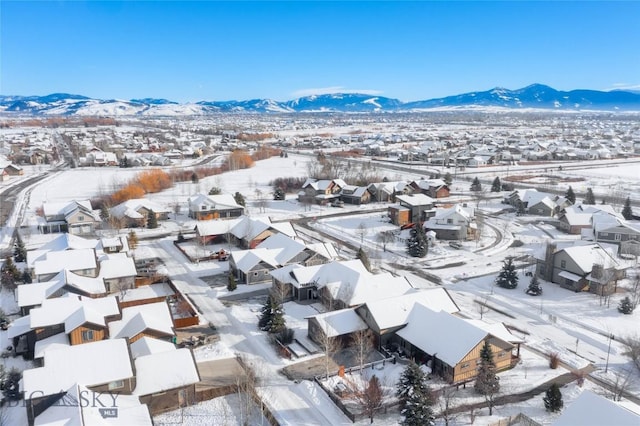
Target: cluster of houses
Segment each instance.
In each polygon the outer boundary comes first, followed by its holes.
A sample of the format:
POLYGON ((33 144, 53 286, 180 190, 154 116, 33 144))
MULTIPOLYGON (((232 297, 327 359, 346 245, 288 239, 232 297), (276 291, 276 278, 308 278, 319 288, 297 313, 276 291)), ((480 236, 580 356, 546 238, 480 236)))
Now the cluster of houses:
POLYGON ((22 316, 12 322, 7 331, 15 352, 34 362, 34 368, 24 370, 21 383, 29 424, 92 424, 91 419, 105 418, 104 409, 111 409, 123 424, 152 425, 151 415, 178 407, 195 400, 195 385, 200 379, 196 363, 190 349, 177 347, 176 328, 199 323, 195 310, 170 281, 140 280, 126 237, 88 239, 67 233, 63 233, 37 249, 27 251, 27 270, 32 273, 33 282, 17 286, 16 297, 22 316), (98 404, 81 404, 79 400, 101 396, 103 400, 98 404))

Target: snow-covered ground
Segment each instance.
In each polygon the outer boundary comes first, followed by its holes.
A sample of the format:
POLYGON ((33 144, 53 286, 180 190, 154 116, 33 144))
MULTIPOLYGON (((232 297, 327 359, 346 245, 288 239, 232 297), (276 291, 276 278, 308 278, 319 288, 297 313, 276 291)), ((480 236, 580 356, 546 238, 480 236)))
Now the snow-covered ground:
MULTIPOLYGON (((312 223, 318 238, 323 239, 322 233, 362 246, 368 251, 374 267, 408 275, 418 287, 431 287, 435 284, 391 265, 417 266, 440 278, 466 316, 491 321, 501 321, 521 331, 527 347, 522 350, 522 363, 512 370, 501 374, 502 389, 516 391, 532 387, 565 370, 550 370, 540 354, 557 352, 568 369, 581 368, 591 361, 598 368, 593 375, 612 380, 631 366, 618 339, 608 339, 610 335, 623 337, 638 330, 639 309, 632 315, 622 316, 616 310, 620 296, 614 296, 608 306, 601 306, 599 298, 591 294, 573 293, 543 281, 544 295, 532 298, 524 293, 529 278, 521 270, 519 287, 512 291, 493 286, 493 280, 505 256, 527 254, 540 248, 546 239, 553 237, 572 239, 536 219, 507 216, 490 220, 479 241, 465 242, 459 251, 444 242, 436 242, 427 257, 419 260, 406 258, 403 233, 384 250, 376 238, 381 231, 395 229, 388 221, 384 212, 370 212, 384 205, 347 206, 343 209, 321 206, 303 207, 290 194, 285 201, 269 201, 263 212, 255 201, 261 192, 271 198, 271 182, 275 177, 306 176, 307 157, 290 154, 288 158, 274 158, 258 162, 255 167, 206 178, 197 183, 179 183, 172 189, 147 196, 152 200, 169 205, 179 201, 184 206, 176 218, 162 224, 159 230, 135 230, 142 237, 192 228, 193 223, 186 215, 186 201, 188 197, 216 186, 227 192, 241 192, 248 201, 248 211, 253 216, 263 215, 282 220, 310 216, 316 219, 312 223), (477 300, 485 302, 495 309, 480 312, 477 300), (326 216, 338 211, 355 215, 337 218, 326 216), (516 239, 524 245, 516 248, 511 246, 516 239), (499 234, 503 240, 495 244, 499 234)), ((256 327, 259 304, 256 300, 224 306, 217 297, 228 294, 225 287, 211 287, 199 278, 226 272, 226 262, 189 263, 172 244, 173 236, 158 239, 142 239, 136 257, 160 257, 180 290, 190 296, 202 314, 202 321, 215 324, 220 334, 220 342, 196 349, 195 355, 198 360, 225 358, 241 354, 259 363, 264 385, 260 389, 268 406, 273 409, 283 424, 347 424, 351 423, 313 382, 292 383, 277 372, 294 361, 279 358, 265 335, 256 327)), ((25 225, 33 225, 36 210, 46 201, 64 201, 92 197, 131 177, 140 170, 111 168, 93 169, 72 169, 54 175, 32 189, 23 200, 26 206, 24 218, 13 218, 25 225)), ((211 424, 204 415, 214 416, 222 424, 236 424, 244 420, 237 417, 237 396, 231 395, 157 417, 156 423, 211 424)), ((523 403, 497 408, 491 418, 485 410, 477 413, 474 424, 489 424, 503 417, 522 412, 547 425, 557 416, 545 413, 540 396, 523 403)), ((315 313, 312 306, 287 305, 287 323, 300 335, 306 332, 305 316, 315 313)), ((618 180, 639 182, 626 167, 602 169, 612 177, 620 170, 618 180)), ((586 173, 593 176, 594 191, 606 193, 608 182, 593 169, 586 173)), ((479 207, 487 212, 501 210, 499 199, 481 202, 479 207)), ((32 248, 45 240, 33 231, 26 233, 25 243, 32 248)), ((575 384, 563 389, 566 404, 581 391, 575 384)), ((478 399, 470 392, 460 392, 461 404, 478 399)), ((382 416, 381 424, 396 424, 400 418, 396 416, 382 416)), ((237 294, 262 287, 240 285, 237 294)), ((2 296, 2 308, 10 310, 7 294, 2 296)), ((633 392, 640 393, 640 384, 638 380, 631 384, 633 392)), ((468 188, 468 182, 459 181, 453 185, 468 188)), ((470 422, 467 414, 459 419, 460 423, 470 422)), ((263 421, 257 416, 250 423, 257 424, 263 421)), ((389 178, 395 178, 396 172, 389 172, 389 178)))

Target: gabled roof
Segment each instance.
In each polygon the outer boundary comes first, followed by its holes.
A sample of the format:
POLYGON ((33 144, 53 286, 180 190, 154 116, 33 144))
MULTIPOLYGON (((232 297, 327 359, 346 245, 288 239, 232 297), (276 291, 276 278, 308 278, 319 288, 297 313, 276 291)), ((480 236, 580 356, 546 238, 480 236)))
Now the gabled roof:
POLYGON ((44 299, 46 299, 63 287, 66 283, 64 270, 49 281, 19 285, 16 289, 16 294, 18 301, 18 306, 23 307, 40 305, 44 299))
POLYGON ((142 396, 161 392, 197 383, 200 379, 194 358, 189 348, 182 348, 145 355, 138 356, 135 360, 136 378, 136 387, 133 392, 134 395, 142 396))
POLYGON ((354 306, 363 304, 369 301, 380 300, 401 295, 409 291, 413 288, 407 278, 402 276, 394 276, 390 273, 384 273, 380 274, 363 274, 355 281, 349 281, 345 280, 337 282, 331 282, 326 285, 333 298, 342 301, 348 306, 354 306))
POLYGON ((68 317, 66 318, 64 323, 65 327, 65 333, 69 333, 81 326, 87 324, 92 324, 101 327, 106 327, 106 323, 103 315, 93 309, 83 306, 77 310, 68 317))
POLYGON ((445 288, 437 288, 427 290, 417 289, 396 297, 366 302, 366 308, 374 321, 380 330, 401 326, 407 324, 407 319, 411 311, 416 303, 420 303, 435 311, 442 310, 449 313, 458 312, 459 309, 445 288))
POLYGON ((135 219, 144 217, 139 212, 141 209, 152 210, 156 213, 169 213, 170 209, 167 207, 158 203, 144 198, 134 199, 125 201, 115 206, 110 209, 110 214, 116 217, 129 217, 135 219))
POLYGON ((44 358, 44 366, 42 367, 25 370, 22 378, 23 389, 26 395, 46 396, 56 394, 62 389, 68 389, 76 383, 82 383, 88 386, 95 386, 109 383, 113 381, 123 380, 133 377, 133 371, 127 344, 124 339, 111 339, 77 345, 46 352, 44 358), (106 360, 102 362, 98 364, 98 360, 106 360))
POLYGON ((133 306, 122 309, 122 319, 118 321, 113 321, 109 323, 109 334, 111 338, 132 338, 147 330, 153 330, 163 334, 171 336, 174 334, 172 317, 167 302, 160 302, 133 306))
POLYGON ((194 229, 195 229, 199 236, 226 235, 224 234, 230 233, 231 229, 243 219, 241 218, 232 218, 234 219, 220 220, 215 219, 213 220, 198 221, 194 229))
POLYGON ((69 337, 66 333, 59 333, 41 340, 35 342, 34 354, 34 358, 42 358, 47 351, 55 350, 63 348, 70 346, 69 337))
POLYGON ((188 198, 188 202, 190 209, 196 211, 201 210, 201 206, 205 206, 205 210, 220 210, 241 209, 245 209, 236 202, 234 197, 230 194, 207 195, 203 194, 197 194, 188 198))
POLYGON ((33 265, 35 276, 41 275, 54 274, 66 269, 72 271, 90 269, 95 269, 97 265, 95 249, 85 249, 58 251, 50 251, 45 254, 43 258, 35 261, 33 265))
POLYGON ((443 311, 436 312, 417 302, 408 317, 406 326, 395 333, 424 352, 435 356, 450 366, 455 366, 474 348, 488 336, 487 332, 458 317, 443 311))
POLYGON ((306 248, 305 244, 292 238, 289 236, 281 233, 277 233, 270 236, 258 245, 257 248, 270 249, 282 249, 281 253, 278 256, 277 260, 282 264, 288 263, 289 260, 296 256, 306 248))
POLYGON ((111 316, 119 314, 120 311, 118 307, 117 300, 114 296, 110 296, 99 298, 90 298, 67 294, 63 297, 51 299, 45 299, 40 307, 30 310, 30 326, 32 329, 66 323, 67 319, 79 310, 86 309, 96 312, 95 316, 91 314, 92 318, 111 316))
POLYGON ((397 200, 411 206, 415 206, 430 205, 436 201, 434 199, 422 193, 414 194, 400 195, 396 196, 397 200))
POLYGON ((80 209, 89 213, 92 214, 93 210, 90 200, 75 200, 70 202, 49 202, 45 201, 42 205, 43 211, 45 217, 54 216, 60 215, 67 216, 75 210, 80 209))
POLYGON ((112 254, 105 254, 100 257, 100 268, 98 278, 106 280, 110 279, 128 277, 132 277, 137 274, 134 259, 125 253, 116 253, 112 254))
POLYGON ((596 243, 593 244, 573 246, 562 249, 576 264, 581 271, 581 275, 589 273, 595 264, 602 265, 606 268, 618 266, 618 262, 615 258, 603 245, 596 243))
POLYGON ((313 316, 318 323, 321 330, 329 337, 335 337, 340 336, 358 331, 366 330, 368 327, 364 321, 359 317, 355 311, 355 308, 348 308, 346 309, 338 310, 320 314, 313 316))
POLYGON ((627 426, 636 426, 640 424, 640 416, 608 399, 598 395, 589 390, 584 390, 576 400, 563 410, 561 414, 552 425, 555 426, 600 426, 604 425, 627 426))
POLYGON ((142 356, 168 351, 172 351, 176 349, 175 345, 173 343, 145 336, 130 344, 131 353, 133 358, 135 359, 142 356))

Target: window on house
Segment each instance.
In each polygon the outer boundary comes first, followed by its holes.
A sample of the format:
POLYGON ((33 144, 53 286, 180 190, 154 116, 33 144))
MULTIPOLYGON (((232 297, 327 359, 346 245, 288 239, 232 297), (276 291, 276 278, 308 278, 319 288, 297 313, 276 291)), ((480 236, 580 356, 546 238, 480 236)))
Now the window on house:
POLYGON ((83 215, 79 215, 78 218, 79 221, 81 221, 85 220, 85 217, 83 215))
POLYGON ((447 223, 450 224, 454 223, 453 222, 453 219, 447 219, 447 223))
POLYGON ((602 237, 608 237, 609 235, 609 233, 605 232, 601 232, 600 235, 602 237))
POLYGON ((620 241, 621 239, 621 234, 615 234, 615 239, 616 241, 620 241))
POLYGON ((92 341, 94 338, 94 331, 92 330, 83 330, 81 333, 81 337, 83 341, 92 341))
POLYGON ((109 383, 108 386, 108 390, 114 390, 119 389, 124 387, 124 380, 117 380, 119 381, 114 381, 109 383))
POLYGON ((464 369, 469 367, 469 363, 463 363, 462 365, 461 363, 461 368, 464 369))
POLYGON ((561 268, 566 268, 566 262, 567 261, 563 260, 561 262, 561 268))
POLYGON ((502 351, 500 352, 499 352, 497 356, 499 357, 497 358, 501 358, 505 356, 507 354, 503 351, 502 351))

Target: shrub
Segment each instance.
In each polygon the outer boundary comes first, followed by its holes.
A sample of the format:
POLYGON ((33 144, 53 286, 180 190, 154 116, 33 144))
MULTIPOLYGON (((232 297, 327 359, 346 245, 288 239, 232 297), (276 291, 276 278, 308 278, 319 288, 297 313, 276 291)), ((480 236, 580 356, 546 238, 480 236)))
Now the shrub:
POLYGON ((294 330, 290 328, 285 328, 279 332, 275 334, 275 338, 283 345, 287 345, 292 343, 294 339, 294 330))
POLYGON ((551 369, 557 369, 560 363, 560 357, 558 353, 556 352, 552 352, 550 353, 549 354, 549 365, 551 369))

